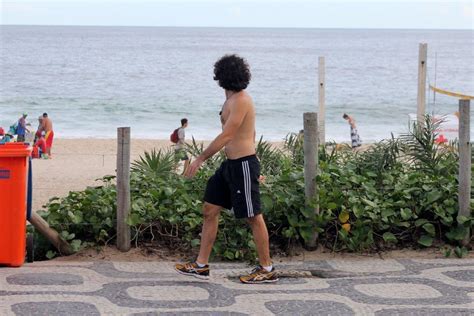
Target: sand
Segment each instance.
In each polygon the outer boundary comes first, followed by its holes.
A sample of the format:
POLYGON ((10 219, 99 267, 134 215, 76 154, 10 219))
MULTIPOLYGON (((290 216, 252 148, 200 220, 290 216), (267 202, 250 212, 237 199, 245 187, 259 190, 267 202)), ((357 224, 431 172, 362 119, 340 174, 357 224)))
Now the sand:
MULTIPOLYGON (((52 197, 62 197, 67 195, 69 191, 74 191, 83 190, 88 186, 93 186, 99 183, 95 180, 107 175, 115 175, 116 165, 116 156, 117 148, 116 139, 58 139, 54 141, 52 153, 54 157, 50 160, 36 159, 33 160, 33 181, 34 187, 33 206, 33 210, 38 211, 52 197)), ((159 149, 171 148, 172 143, 168 140, 150 139, 132 139, 131 146, 131 161, 137 159, 144 151, 148 151, 154 148, 159 149)), ((282 142, 271 142, 274 146, 282 148, 282 142)), ((210 141, 203 141, 206 146, 210 141)))
MULTIPOLYGON (((33 210, 39 210, 52 197, 57 196, 61 197, 67 195, 69 191, 83 190, 88 186, 92 186, 96 184, 96 179, 100 178, 106 175, 114 175, 116 168, 116 139, 57 139, 53 145, 53 158, 49 160, 39 159, 33 159, 33 183, 34 187, 33 204, 33 210)), ((167 148, 171 146, 170 140, 153 140, 133 139, 131 145, 131 160, 137 159, 145 150, 167 148)))

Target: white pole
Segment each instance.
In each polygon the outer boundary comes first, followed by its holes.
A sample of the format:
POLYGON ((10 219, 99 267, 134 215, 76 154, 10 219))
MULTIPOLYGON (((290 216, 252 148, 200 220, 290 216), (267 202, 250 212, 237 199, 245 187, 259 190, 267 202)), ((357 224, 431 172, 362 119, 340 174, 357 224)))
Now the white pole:
MULTIPOLYGON (((471 154, 470 129, 470 100, 459 100, 459 192, 458 196, 459 210, 458 215, 460 216, 469 217, 471 212, 470 204, 471 192, 471 154)), ((468 228, 466 235, 462 241, 463 245, 467 246, 470 241, 470 233, 468 228)))
POLYGON ((426 92, 427 70, 427 43, 419 43, 419 51, 418 74, 418 83, 417 106, 417 122, 421 127, 424 123, 424 119, 426 108, 426 92))
POLYGON ((320 139, 319 144, 324 146, 325 142, 325 57, 319 57, 318 72, 319 82, 318 87, 319 95, 318 93, 319 99, 319 111, 318 116, 319 120, 318 125, 319 125, 320 139))

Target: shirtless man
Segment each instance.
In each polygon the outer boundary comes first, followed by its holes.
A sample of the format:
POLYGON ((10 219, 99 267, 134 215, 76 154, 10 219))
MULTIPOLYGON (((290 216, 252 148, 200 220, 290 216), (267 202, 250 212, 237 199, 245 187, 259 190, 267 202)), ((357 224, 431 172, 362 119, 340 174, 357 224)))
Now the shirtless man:
POLYGON ((46 153, 50 158, 51 154, 51 150, 53 142, 54 134, 53 129, 53 125, 51 119, 49 118, 47 113, 43 113, 41 126, 41 130, 45 133, 46 149, 46 153))
POLYGON ((199 255, 195 261, 182 264, 175 264, 176 272, 208 280, 210 273, 208 262, 217 233, 219 216, 222 209, 233 209, 236 218, 245 218, 251 227, 258 254, 259 264, 249 275, 241 276, 240 281, 244 283, 266 283, 279 281, 270 258, 268 233, 264 219, 261 213, 259 188, 260 165, 255 153, 255 110, 253 102, 250 96, 245 90, 249 83, 251 76, 248 64, 243 58, 235 55, 226 55, 216 62, 214 66, 214 78, 225 91, 226 100, 220 114, 222 126, 222 131, 209 146, 186 170, 185 175, 192 178, 204 162, 225 147, 226 159, 208 182, 204 198, 203 214, 204 220, 202 230, 199 255))

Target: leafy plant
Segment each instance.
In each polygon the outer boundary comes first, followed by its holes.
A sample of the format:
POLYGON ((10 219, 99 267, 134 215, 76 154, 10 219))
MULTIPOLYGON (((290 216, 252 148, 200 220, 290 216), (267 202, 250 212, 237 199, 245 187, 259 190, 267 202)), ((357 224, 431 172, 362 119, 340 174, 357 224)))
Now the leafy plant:
POLYGON ((424 120, 424 124, 421 126, 414 122, 408 133, 401 136, 401 140, 403 144, 403 152, 410 163, 412 163, 415 168, 426 172, 439 171, 439 166, 444 166, 443 161, 450 156, 455 156, 455 151, 448 146, 439 146, 436 142, 438 135, 437 131, 443 121, 434 121, 431 116, 427 115, 424 120))
POLYGON ((154 149, 149 152, 145 152, 138 160, 134 161, 131 165, 131 171, 144 174, 147 173, 151 175, 162 175, 171 172, 176 169, 177 165, 177 161, 175 158, 174 152, 170 150, 164 151, 161 150, 157 151, 154 149))
MULTIPOLYGON (((274 252, 287 253, 292 245, 307 242, 315 232, 319 232, 319 243, 335 251, 375 251, 404 247, 429 247, 445 243, 457 246, 474 224, 473 216, 458 217, 457 182, 458 155, 455 146, 442 147, 434 142, 437 126, 428 117, 423 127, 415 127, 400 138, 392 138, 375 144, 365 151, 352 151, 348 146, 327 143, 319 148, 319 171, 317 176, 318 196, 312 201, 305 201, 304 184, 304 151, 301 135, 289 133, 282 149, 273 147, 261 138, 255 148, 261 163, 261 173, 267 177, 260 187, 262 207, 274 252), (318 202, 319 214, 314 211, 318 202)), ((151 151, 143 154, 132 166, 131 181, 131 213, 127 223, 132 227, 134 245, 156 245, 177 251, 198 251, 202 222, 202 196, 208 179, 225 157, 224 151, 209 159, 193 179, 186 179, 175 173, 176 163, 173 151, 151 151)), ((102 178, 100 185, 77 192, 71 192, 64 198, 52 198, 41 215, 77 248, 108 243, 115 238, 115 210, 116 191, 113 176, 102 178)), ((220 229, 212 252, 215 257, 228 260, 254 260, 255 248, 250 230, 244 221, 236 220, 230 212, 223 211, 219 221, 220 229)), ((190 156, 198 156, 205 148, 194 140, 186 148, 190 156)), ((453 250, 458 257, 465 256, 467 249, 458 247, 453 250)), ((57 255, 45 246, 41 254, 57 255)), ((444 255, 450 255, 452 250, 445 248, 444 255)))
POLYGON ((465 257, 468 253, 468 251, 466 247, 461 247, 457 246, 454 250, 454 252, 456 256, 456 257, 461 258, 465 257))
POLYGON ((259 140, 256 146, 256 154, 260 161, 261 165, 261 173, 265 175, 271 174, 275 175, 281 172, 280 166, 281 164, 281 160, 284 158, 282 152, 277 148, 276 148, 269 143, 263 140, 263 135, 259 140))
POLYGON ((441 251, 443 253, 444 257, 449 258, 451 256, 452 252, 452 248, 447 246, 446 246, 442 248, 441 251))
POLYGON ((297 134, 293 133, 288 134, 285 140, 284 144, 284 148, 289 155, 294 165, 303 165, 304 161, 304 147, 303 145, 304 141, 303 134, 301 131, 297 134))

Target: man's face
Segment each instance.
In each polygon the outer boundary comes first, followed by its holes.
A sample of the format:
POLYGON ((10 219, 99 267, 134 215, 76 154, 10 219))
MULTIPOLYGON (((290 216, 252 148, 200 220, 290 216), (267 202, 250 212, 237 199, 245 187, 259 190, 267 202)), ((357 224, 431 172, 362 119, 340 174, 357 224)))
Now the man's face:
POLYGON ((188 127, 188 123, 185 123, 184 126, 184 128, 187 128, 188 127))

